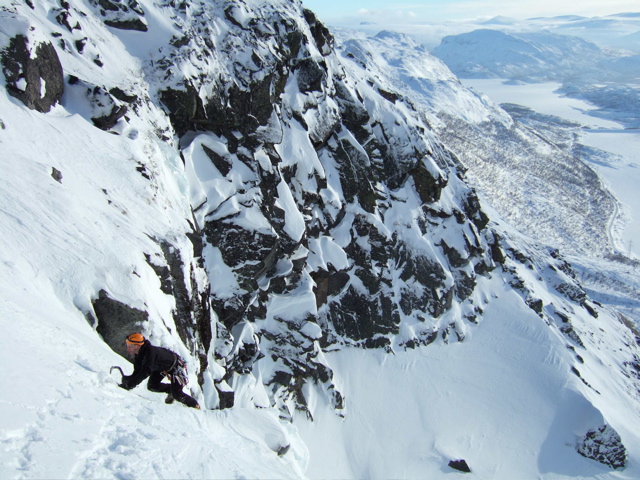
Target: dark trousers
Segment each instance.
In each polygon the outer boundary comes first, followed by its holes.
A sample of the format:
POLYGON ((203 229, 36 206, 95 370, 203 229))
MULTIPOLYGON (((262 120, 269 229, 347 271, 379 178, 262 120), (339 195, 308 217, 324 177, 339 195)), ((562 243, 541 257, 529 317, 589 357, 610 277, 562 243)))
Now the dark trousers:
POLYGON ((169 393, 178 401, 190 407, 195 407, 198 403, 194 398, 182 391, 182 386, 171 378, 171 384, 161 383, 164 377, 163 373, 157 372, 152 372, 147 383, 147 389, 153 392, 169 393))

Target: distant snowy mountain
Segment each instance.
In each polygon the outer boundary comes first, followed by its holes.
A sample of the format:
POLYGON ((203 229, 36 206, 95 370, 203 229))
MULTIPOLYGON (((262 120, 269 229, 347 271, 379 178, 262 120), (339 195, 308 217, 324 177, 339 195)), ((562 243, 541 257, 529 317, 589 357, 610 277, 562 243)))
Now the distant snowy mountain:
POLYGON ((572 153, 573 139, 562 140, 553 138, 550 131, 538 132, 514 121, 512 117, 488 99, 468 90, 437 60, 405 35, 386 32, 382 32, 375 37, 345 31, 337 36, 343 41, 343 49, 374 71, 377 77, 396 87, 415 107, 429 113, 428 121, 468 169, 467 175, 491 201, 492 205, 512 223, 532 237, 560 247, 565 251, 585 254, 610 255, 614 250, 606 233, 615 209, 613 200, 593 171, 572 153), (557 145, 564 141, 563 149, 557 145))
POLYGON ((604 16, 587 17, 579 16, 570 16, 544 17, 525 20, 520 22, 513 31, 517 32, 532 31, 544 31, 562 35, 575 36, 596 44, 602 48, 617 48, 640 51, 640 44, 630 36, 640 30, 640 14, 631 12, 604 16))
POLYGON ((640 55, 633 55, 631 56, 619 57, 606 59, 601 61, 601 67, 621 73, 631 79, 640 78, 640 55))
POLYGON ((627 316, 588 297, 560 248, 567 244, 601 254, 612 250, 602 226, 613 215, 607 194, 581 162, 489 101, 463 88, 450 71, 407 37, 383 33, 372 39, 333 34, 296 0, 128 0, 13 0, 0 6, 0 136, 3 185, 0 189, 0 305, 2 368, 0 473, 3 478, 391 478, 437 478, 467 467, 469 478, 640 477, 640 334, 627 316), (163 403, 163 398, 143 388, 124 392, 110 366, 124 363, 123 338, 139 330, 155 343, 176 350, 188 363, 191 392, 205 408, 201 412, 163 403), (520 217, 501 214, 471 187, 463 164, 475 159, 468 172, 479 185, 483 169, 492 174, 495 197, 517 206, 520 217), (521 232, 544 225, 538 239, 521 232))
POLYGON ((597 46, 576 37, 563 36, 546 33, 532 33, 512 35, 496 30, 483 29, 459 35, 445 37, 439 46, 432 50, 432 54, 444 61, 455 74, 462 78, 506 78, 515 79, 522 78, 530 81, 555 80, 571 75, 576 71, 592 70, 597 62, 607 57, 597 46))
MULTIPOLYGON (((586 100, 601 108, 591 114, 620 121, 630 128, 637 128, 640 123, 638 104, 640 93, 637 85, 640 80, 637 55, 629 55, 628 51, 616 52, 601 49, 594 44, 574 36, 551 34, 546 31, 532 32, 532 26, 519 26, 520 32, 514 29, 509 33, 496 30, 483 29, 444 38, 439 46, 433 49, 432 53, 443 61, 459 78, 499 78, 527 82, 559 81, 564 84, 563 94, 586 100)), ((590 18, 589 26, 595 21, 590 18)))
POLYGON ((607 42, 609 46, 620 49, 631 50, 635 52, 640 52, 640 31, 633 33, 619 36, 607 42))
POLYGON ((481 24, 486 25, 510 25, 515 23, 519 23, 520 22, 516 19, 509 17, 501 16, 497 16, 488 20, 481 22, 481 24))

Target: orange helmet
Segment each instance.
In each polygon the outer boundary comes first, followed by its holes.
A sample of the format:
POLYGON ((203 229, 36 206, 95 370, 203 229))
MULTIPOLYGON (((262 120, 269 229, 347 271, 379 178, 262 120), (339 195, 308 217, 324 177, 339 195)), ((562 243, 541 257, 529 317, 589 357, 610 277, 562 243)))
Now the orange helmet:
POLYGON ((130 345, 140 345, 144 344, 145 341, 145 337, 140 333, 134 333, 129 335, 126 339, 126 343, 130 345))

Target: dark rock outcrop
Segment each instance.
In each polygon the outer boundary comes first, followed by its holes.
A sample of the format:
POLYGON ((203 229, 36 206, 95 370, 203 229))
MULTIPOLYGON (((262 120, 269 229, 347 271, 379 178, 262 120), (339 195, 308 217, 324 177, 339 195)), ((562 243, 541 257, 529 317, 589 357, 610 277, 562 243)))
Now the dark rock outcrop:
POLYGON ((97 324, 96 329, 105 341, 114 351, 130 361, 131 361, 126 349, 125 342, 125 338, 130 334, 134 332, 145 332, 148 320, 148 313, 130 306, 111 297, 108 292, 104 290, 100 290, 98 297, 92 302, 97 324))
POLYGON ((326 67, 324 68, 314 60, 310 59, 305 59, 297 64, 294 71, 297 73, 298 87, 301 92, 321 91, 322 84, 326 77, 326 67))
POLYGON ((627 451, 618 433, 610 426, 605 424, 598 428, 588 431, 575 448, 583 456, 594 460, 613 469, 624 469, 628 462, 627 451))
POLYGON ((415 182, 415 186, 419 196, 423 203, 430 203, 437 202, 440 198, 441 193, 443 189, 447 184, 447 180, 440 175, 435 175, 426 168, 424 162, 418 162, 418 164, 411 174, 415 182))
POLYGON ((93 117, 92 120, 95 126, 105 131, 110 129, 114 127, 121 118, 124 117, 128 110, 126 106, 122 105, 118 106, 114 105, 109 113, 105 115, 98 117, 93 117))
POLYGON ((54 167, 52 167, 52 171, 51 175, 53 179, 60 183, 62 183, 62 178, 63 178, 62 174, 59 170, 54 167))
POLYGON ((306 9, 304 9, 303 13, 306 21, 308 22, 315 43, 322 54, 327 55, 333 51, 334 39, 329 30, 325 25, 319 22, 313 11, 306 9))
POLYGON ((198 130, 201 125, 218 126, 218 123, 210 125, 206 119, 202 102, 195 88, 188 83, 183 91, 169 88, 160 92, 160 97, 162 102, 168 110, 170 120, 177 135, 181 136, 190 130, 198 130))
POLYGON ((144 17, 145 13, 140 4, 135 0, 127 0, 126 2, 121 0, 90 0, 93 5, 97 8, 99 13, 102 17, 105 24, 111 27, 119 29, 145 32, 149 29, 147 23, 144 17))
POLYGON ((456 470, 466 473, 471 473, 471 470, 465 460, 453 460, 448 463, 449 467, 456 470))
MULTIPOLYGON (((278 236, 274 233, 259 232, 248 230, 223 220, 207 222, 204 229, 205 238, 208 243, 219 246, 225 264, 231 268, 241 291, 240 297, 221 299, 213 298, 213 306, 221 320, 229 329, 241 320, 243 315, 247 313, 249 297, 258 289, 258 279, 273 268, 278 258, 278 236)), ((230 280, 221 278, 216 280, 225 282, 230 280)))
POLYGON ((198 373, 199 383, 203 383, 203 374, 208 366, 208 353, 213 340, 212 321, 210 303, 210 284, 201 280, 206 276, 197 270, 202 269, 202 235, 197 231, 188 235, 193 245, 193 257, 187 252, 186 258, 191 258, 191 262, 184 262, 183 257, 183 252, 165 240, 158 241, 162 254, 156 256, 146 255, 147 264, 154 270, 160 281, 160 287, 163 293, 174 298, 175 305, 172 314, 178 335, 183 343, 191 351, 197 354, 200 364, 198 373))
POLYGON ((30 46, 27 38, 23 35, 17 35, 11 39, 8 47, 2 53, 2 67, 6 80, 8 93, 21 101, 29 108, 44 113, 49 112, 51 108, 61 100, 64 90, 64 80, 62 67, 54 46, 49 42, 30 46), (36 55, 31 56, 30 49, 34 51, 36 55))
POLYGON ((72 75, 68 77, 69 90, 76 90, 83 95, 80 98, 86 101, 86 109, 83 109, 82 114, 98 128, 102 130, 109 131, 122 119, 127 119, 127 114, 131 105, 139 99, 134 95, 128 95, 118 87, 108 88, 100 85, 96 85, 72 75))

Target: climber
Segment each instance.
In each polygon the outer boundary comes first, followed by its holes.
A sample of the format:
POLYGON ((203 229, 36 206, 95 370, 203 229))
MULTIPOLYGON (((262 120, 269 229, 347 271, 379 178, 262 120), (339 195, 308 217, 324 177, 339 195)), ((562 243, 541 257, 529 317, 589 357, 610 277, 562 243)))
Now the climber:
POLYGON ((127 390, 133 389, 149 376, 147 387, 150 391, 167 393, 166 403, 172 403, 176 400, 192 408, 200 409, 198 402, 191 396, 183 392, 183 388, 188 382, 184 361, 176 354, 170 350, 152 345, 141 333, 133 333, 126 338, 126 344, 129 354, 134 356, 134 371, 130 376, 123 375, 122 382, 119 386, 127 390), (166 376, 171 383, 161 383, 166 376))

